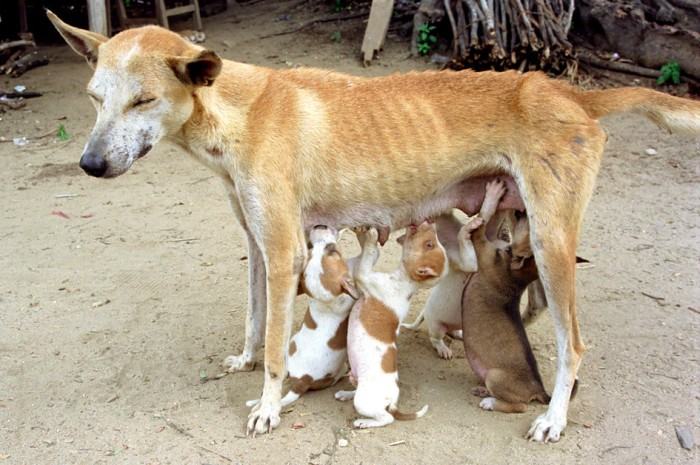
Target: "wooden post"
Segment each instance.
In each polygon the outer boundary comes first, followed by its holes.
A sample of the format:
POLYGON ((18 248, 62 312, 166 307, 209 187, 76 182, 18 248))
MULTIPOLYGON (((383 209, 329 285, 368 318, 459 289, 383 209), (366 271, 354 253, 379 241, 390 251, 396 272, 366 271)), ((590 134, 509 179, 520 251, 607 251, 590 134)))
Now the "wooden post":
POLYGON ((375 52, 381 49, 384 43, 393 10, 394 0, 373 0, 371 6, 369 18, 364 37, 361 49, 363 54, 363 63, 365 66, 369 64, 373 58, 375 52))
POLYGON ((106 7, 105 0, 87 0, 89 25, 89 30, 107 36, 108 34, 108 13, 106 7))
POLYGON ((20 32, 28 32, 27 12, 26 9, 26 0, 19 0, 18 3, 19 16, 20 28, 20 32))

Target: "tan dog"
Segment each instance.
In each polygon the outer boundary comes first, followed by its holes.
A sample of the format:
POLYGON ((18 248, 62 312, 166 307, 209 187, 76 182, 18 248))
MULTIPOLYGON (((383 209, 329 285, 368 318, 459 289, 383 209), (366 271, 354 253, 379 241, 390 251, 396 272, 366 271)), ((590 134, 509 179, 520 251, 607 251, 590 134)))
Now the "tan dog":
POLYGON ((281 391, 286 372, 285 359, 291 331, 293 301, 307 254, 305 230, 318 223, 340 228, 373 225, 397 228, 458 208, 473 215, 482 203, 485 182, 493 175, 507 176, 508 191, 499 208, 528 209, 533 250, 557 334, 558 362, 555 386, 548 411, 535 420, 527 435, 536 441, 556 441, 566 425, 569 397, 584 349, 575 312, 575 252, 585 209, 591 196, 606 137, 597 119, 610 113, 638 111, 665 128, 700 134, 700 103, 641 88, 582 91, 538 73, 496 72, 422 72, 367 79, 322 70, 306 69, 273 70, 220 59, 215 53, 187 42, 175 33, 153 26, 124 30, 111 39, 67 25, 49 11, 47 15, 70 46, 96 69, 87 89, 99 115, 79 162, 87 173, 98 178, 119 176, 163 138, 174 142, 217 174, 225 184, 234 211, 248 237, 250 280, 249 307, 244 352, 228 361, 230 370, 252 370, 265 327, 265 370, 262 400, 249 414, 248 431, 262 433, 279 426, 281 391))
POLYGON ((393 273, 373 272, 372 267, 380 255, 377 243, 378 235, 375 229, 358 233, 362 249, 354 280, 364 296, 352 307, 348 328, 348 358, 350 363, 352 379, 356 387, 356 391, 340 391, 335 394, 338 400, 353 399, 356 411, 364 417, 353 421, 356 428, 382 427, 396 420, 410 420, 423 416, 427 411, 427 405, 417 412, 408 414, 399 411, 397 405, 399 397, 397 356, 397 346, 396 342, 400 324, 409 310, 411 298, 417 290, 434 286, 447 272, 447 256, 438 239, 435 225, 425 222, 418 226, 410 226, 400 240, 403 245, 401 263, 393 273))
MULTIPOLYGON (((479 271, 471 276, 462 295, 463 338, 466 356, 473 371, 486 386, 475 390, 476 394, 485 397, 480 404, 481 408, 509 413, 525 411, 529 402, 534 399, 547 404, 550 399, 544 388, 519 312, 520 299, 526 287, 538 277, 530 246, 528 222, 526 218, 515 218, 515 212, 511 211, 511 216, 504 227, 508 228, 512 240, 505 242, 498 238, 491 240, 487 239, 486 227, 479 228, 473 235, 473 243, 476 250, 479 271)), ((499 199, 504 192, 504 187, 500 182, 487 185, 486 199, 481 214, 487 222, 493 214, 499 199)))
MULTIPOLYGON (((283 407, 294 402, 307 391, 324 389, 334 384, 345 374, 348 321, 350 311, 359 295, 354 286, 351 272, 358 257, 345 261, 337 248, 337 232, 327 227, 319 226, 311 230, 309 237, 312 246, 309 260, 300 282, 302 289, 311 299, 301 327, 292 338, 289 346, 287 363, 290 389, 280 402, 283 407)), ((256 406, 259 400, 245 402, 248 407, 256 406)))

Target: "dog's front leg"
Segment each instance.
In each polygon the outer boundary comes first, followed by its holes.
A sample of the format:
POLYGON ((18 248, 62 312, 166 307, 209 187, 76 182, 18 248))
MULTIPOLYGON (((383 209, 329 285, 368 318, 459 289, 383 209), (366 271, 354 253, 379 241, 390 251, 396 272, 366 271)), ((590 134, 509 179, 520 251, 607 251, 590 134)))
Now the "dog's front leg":
POLYGON ((265 266, 263 256, 248 226, 232 179, 226 177, 223 181, 233 213, 246 234, 248 246, 249 289, 248 298, 248 304, 245 325, 245 337, 244 348, 241 354, 227 356, 223 363, 229 372, 248 371, 255 369, 255 354, 262 344, 263 329, 265 325, 266 299, 266 283, 265 266))
POLYGON ((286 354, 291 332, 294 299, 297 293, 298 281, 304 266, 307 253, 300 215, 293 214, 295 206, 286 207, 282 198, 270 203, 277 208, 264 209, 246 216, 250 219, 253 214, 257 214, 259 224, 251 225, 251 230, 255 232, 256 241, 260 244, 266 270, 267 315, 265 339, 264 384, 260 402, 251 411, 248 418, 247 430, 249 434, 266 433, 278 426, 280 422, 281 398, 282 383, 286 376, 286 354))

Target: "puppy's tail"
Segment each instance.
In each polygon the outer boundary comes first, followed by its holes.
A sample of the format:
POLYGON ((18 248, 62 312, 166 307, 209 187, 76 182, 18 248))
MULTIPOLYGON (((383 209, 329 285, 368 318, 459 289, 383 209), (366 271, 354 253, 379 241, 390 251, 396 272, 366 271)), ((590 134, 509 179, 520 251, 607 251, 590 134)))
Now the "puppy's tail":
POLYGON ((659 126, 673 132, 684 133, 693 135, 700 134, 700 102, 688 99, 673 96, 653 90, 644 88, 627 87, 627 88, 585 91, 574 91, 573 98, 581 105, 591 118, 597 119, 610 114, 625 112, 632 112, 641 113, 659 126))
POLYGON ((421 325, 424 320, 424 310, 422 310, 418 317, 414 320, 414 322, 409 324, 407 323, 402 323, 401 326, 408 329, 415 330, 421 325))
POLYGON ((416 412, 412 413, 406 413, 399 411, 396 406, 388 406, 387 410, 396 420, 403 421, 415 420, 416 419, 422 417, 427 413, 428 409, 428 405, 426 403, 421 409, 416 412))

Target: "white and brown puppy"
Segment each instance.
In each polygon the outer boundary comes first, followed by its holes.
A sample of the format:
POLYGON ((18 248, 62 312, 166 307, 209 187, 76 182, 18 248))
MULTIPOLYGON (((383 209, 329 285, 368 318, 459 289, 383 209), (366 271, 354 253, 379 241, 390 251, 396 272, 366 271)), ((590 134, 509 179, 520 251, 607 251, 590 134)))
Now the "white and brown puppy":
MULTIPOLYGON (((310 231, 309 238, 311 245, 309 261, 301 278, 299 293, 306 293, 311 299, 300 330, 292 337, 289 347, 287 360, 290 391, 280 400, 283 407, 294 402, 307 391, 324 389, 334 384, 344 375, 347 356, 346 344, 349 312, 359 295, 354 286, 351 271, 358 257, 345 261, 337 248, 338 233, 334 229, 323 226, 316 226, 310 231)), ((254 407, 260 399, 245 402, 248 407, 254 407)))
POLYGON ((431 343, 441 358, 452 359, 452 352, 444 341, 445 335, 449 333, 451 337, 462 338, 461 294, 470 275, 477 271, 477 263, 476 254, 471 239, 471 232, 483 224, 482 216, 475 216, 469 219, 465 224, 452 213, 437 218, 436 223, 438 238, 445 249, 449 263, 447 273, 431 291, 424 307, 420 314, 413 323, 401 325, 409 329, 417 329, 425 319, 427 325, 431 343))
POLYGON ((409 420, 423 416, 427 411, 427 405, 417 412, 408 414, 400 412, 397 407, 399 395, 397 363, 397 337, 399 326, 409 309, 411 298, 418 289, 434 286, 448 271, 446 252, 438 240, 435 225, 425 222, 418 226, 410 226, 400 240, 403 246, 401 262, 398 268, 392 273, 373 272, 372 267, 379 254, 377 243, 377 231, 373 229, 357 232, 363 250, 355 274, 356 283, 364 295, 353 307, 348 328, 348 356, 351 368, 351 379, 356 386, 356 391, 340 391, 336 393, 337 400, 348 400, 353 398, 356 411, 363 417, 354 421, 354 426, 358 428, 380 427, 391 423, 395 420, 409 420))

